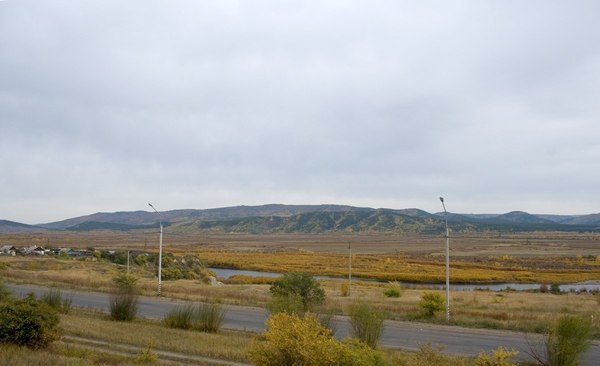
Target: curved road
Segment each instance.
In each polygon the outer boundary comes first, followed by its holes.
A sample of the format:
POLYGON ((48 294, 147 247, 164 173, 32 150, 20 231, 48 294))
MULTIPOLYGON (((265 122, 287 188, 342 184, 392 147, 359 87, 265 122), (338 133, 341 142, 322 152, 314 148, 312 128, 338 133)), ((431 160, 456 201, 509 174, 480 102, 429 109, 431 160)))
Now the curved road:
MULTIPOLYGON (((526 358, 529 348, 527 340, 536 339, 535 335, 509 331, 464 328, 460 327, 396 321, 386 321, 381 341, 382 345, 389 348, 418 349, 419 344, 430 342, 433 346, 441 345, 446 353, 476 356, 481 350, 490 351, 500 346, 519 350, 521 358, 526 358)), ((224 323, 224 328, 259 332, 265 329, 264 323, 267 317, 265 309, 260 308, 228 305, 224 323)), ((140 296, 139 301, 138 314, 144 317, 155 318, 159 319, 176 306, 186 303, 184 301, 140 296)), ((77 291, 63 291, 64 296, 72 296, 73 306, 107 311, 109 306, 109 295, 105 293, 77 291)), ((17 296, 21 297, 32 292, 39 298, 48 288, 31 285, 23 285, 5 284, 17 296)), ((582 365, 597 365, 600 359, 600 342, 594 341, 592 346, 583 356, 582 365)), ((334 319, 336 336, 341 338, 347 336, 349 329, 349 324, 347 317, 339 316, 334 319)))

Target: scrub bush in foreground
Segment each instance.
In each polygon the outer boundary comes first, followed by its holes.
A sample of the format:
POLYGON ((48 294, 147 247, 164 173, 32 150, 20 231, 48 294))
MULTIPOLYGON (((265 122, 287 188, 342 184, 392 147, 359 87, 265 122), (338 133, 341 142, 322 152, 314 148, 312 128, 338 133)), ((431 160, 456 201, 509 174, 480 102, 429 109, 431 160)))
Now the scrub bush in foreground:
POLYGON ((59 319, 57 311, 42 301, 36 299, 31 295, 21 300, 8 301, 0 304, 0 343, 8 343, 35 348, 43 348, 59 338, 59 334, 58 329, 59 319))
POLYGON ((385 362, 379 353, 358 340, 350 340, 346 342, 340 342, 336 340, 328 329, 322 326, 314 315, 306 314, 303 318, 283 312, 271 316, 267 321, 267 330, 260 339, 255 340, 250 350, 249 355, 254 365, 261 366, 299 365, 306 366, 385 366, 385 362))

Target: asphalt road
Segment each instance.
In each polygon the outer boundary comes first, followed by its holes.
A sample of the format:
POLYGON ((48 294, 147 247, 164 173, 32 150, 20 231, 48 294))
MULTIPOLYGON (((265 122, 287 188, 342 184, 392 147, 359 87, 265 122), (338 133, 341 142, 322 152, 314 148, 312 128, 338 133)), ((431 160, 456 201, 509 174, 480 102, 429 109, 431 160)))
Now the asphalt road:
MULTIPOLYGON (((429 342, 434 346, 441 345, 446 353, 469 355, 477 355, 481 350, 490 351, 500 346, 520 350, 520 357, 527 357, 526 353, 529 349, 527 340, 537 339, 535 335, 516 332, 481 329, 472 329, 459 327, 418 323, 414 322, 386 321, 383 334, 380 342, 385 347, 417 350, 420 344, 429 342)), ((264 323, 267 317, 266 311, 261 308, 228 305, 223 327, 229 329, 243 330, 259 332, 265 329, 264 323)), ((160 319, 168 312, 175 307, 185 303, 184 301, 141 296, 139 300, 138 314, 143 317, 156 318, 160 319)), ((107 311, 109 304, 109 295, 105 293, 76 291, 63 291, 64 296, 72 296, 72 306, 96 309, 107 311)), ((7 284, 6 286, 16 295, 20 297, 32 292, 39 296, 46 292, 47 288, 30 285, 21 285, 7 284)), ((595 341, 590 349, 583 355, 582 364, 591 366, 600 364, 600 342, 595 341)), ((346 317, 335 317, 334 322, 337 337, 343 338, 349 333, 349 323, 346 317)))

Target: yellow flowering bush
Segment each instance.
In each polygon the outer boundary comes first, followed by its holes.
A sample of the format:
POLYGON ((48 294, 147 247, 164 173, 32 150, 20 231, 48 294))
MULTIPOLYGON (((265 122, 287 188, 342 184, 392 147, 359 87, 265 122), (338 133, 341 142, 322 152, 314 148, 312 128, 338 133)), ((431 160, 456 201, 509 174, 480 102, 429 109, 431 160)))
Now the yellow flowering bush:
POLYGON ((356 341, 342 343, 336 340, 329 329, 323 327, 314 315, 308 313, 302 318, 292 314, 283 312, 272 315, 267 321, 267 330, 259 339, 255 340, 249 352, 250 360, 257 366, 278 366, 282 365, 297 366, 349 366, 386 365, 379 354, 360 342, 356 341))

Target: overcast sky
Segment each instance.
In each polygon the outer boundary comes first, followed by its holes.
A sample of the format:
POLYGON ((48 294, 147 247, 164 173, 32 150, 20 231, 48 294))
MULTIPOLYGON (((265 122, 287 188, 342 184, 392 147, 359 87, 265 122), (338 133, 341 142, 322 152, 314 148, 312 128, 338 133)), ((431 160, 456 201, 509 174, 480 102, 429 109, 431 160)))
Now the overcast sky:
POLYGON ((0 218, 34 224, 99 212, 147 210, 150 201, 160 210, 268 204, 343 204, 372 207, 403 208, 417 207, 432 212, 442 211, 438 196, 445 196, 448 211, 467 213, 502 213, 518 209, 533 213, 582 214, 600 212, 600 1, 216 1, 30 1, 0 0, 0 218))

